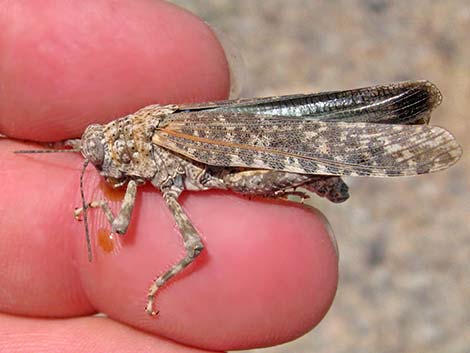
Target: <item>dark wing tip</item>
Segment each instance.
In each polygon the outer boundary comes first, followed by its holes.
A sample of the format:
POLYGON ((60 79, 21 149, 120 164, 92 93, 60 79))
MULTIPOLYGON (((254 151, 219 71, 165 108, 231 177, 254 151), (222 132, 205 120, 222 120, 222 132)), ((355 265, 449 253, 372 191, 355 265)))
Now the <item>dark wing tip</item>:
POLYGON ((429 81, 423 81, 423 83, 427 89, 429 93, 429 96, 433 98, 432 100, 431 98, 433 108, 437 107, 438 106, 442 103, 442 98, 443 100, 442 94, 438 87, 433 83, 429 81))
POLYGON ((394 101, 392 110, 396 115, 396 119, 399 123, 406 124, 428 124, 431 116, 431 112, 442 102, 442 94, 435 84, 425 80, 419 81, 410 81, 398 83, 396 87, 398 95, 394 101))
MULTIPOLYGON (((442 103, 443 97, 441 92, 437 86, 433 83, 424 79, 423 81, 418 81, 420 84, 420 89, 423 91, 424 105, 428 107, 430 113, 435 109, 442 103)), ((428 115, 428 120, 429 122, 430 115, 428 115)))

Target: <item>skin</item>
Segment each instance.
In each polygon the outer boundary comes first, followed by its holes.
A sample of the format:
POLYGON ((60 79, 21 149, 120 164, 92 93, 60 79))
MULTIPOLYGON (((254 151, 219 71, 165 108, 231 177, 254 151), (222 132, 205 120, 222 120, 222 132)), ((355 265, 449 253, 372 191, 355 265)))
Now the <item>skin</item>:
MULTIPOLYGON (((185 193, 181 198, 182 205, 201 234, 206 248, 197 261, 161 290, 156 299, 159 315, 154 319, 144 312, 147 289, 151 281, 183 256, 182 242, 170 213, 157 190, 148 185, 139 189, 135 211, 128 232, 118 245, 99 241, 99 234, 110 227, 100 210, 90 210, 90 233, 95 237, 94 260, 88 263, 83 224, 73 219, 72 212, 80 203, 78 184, 82 158, 76 154, 14 155, 13 150, 38 147, 18 140, 56 141, 80 136, 86 126, 93 122, 104 123, 151 103, 173 103, 217 100, 227 98, 230 84, 227 64, 221 47, 210 29, 196 17, 167 3, 147 0, 125 1, 98 0, 75 2, 43 1, 0 1, 0 132, 16 140, 0 139, 0 225, 0 351, 17 352, 63 351, 64 347, 73 352, 126 352, 137 351, 194 352, 244 349, 274 345, 294 339, 312 329, 324 316, 332 302, 337 287, 337 256, 324 217, 305 207, 287 202, 257 199, 249 200, 231 193, 217 192, 185 193), (108 317, 93 317, 96 312, 103 312, 108 317)), ((122 193, 104 188, 97 172, 90 166, 85 176, 85 192, 89 200, 108 198, 113 209, 117 210, 122 193)))

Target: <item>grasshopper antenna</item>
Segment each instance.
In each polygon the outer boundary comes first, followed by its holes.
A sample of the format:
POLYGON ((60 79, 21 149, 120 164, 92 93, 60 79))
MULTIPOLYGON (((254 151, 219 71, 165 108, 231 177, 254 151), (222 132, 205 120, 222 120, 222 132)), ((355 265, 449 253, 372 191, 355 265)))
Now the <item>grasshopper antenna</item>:
POLYGON ((64 153, 71 152, 76 153, 82 151, 79 149, 45 149, 43 150, 17 150, 13 152, 16 154, 24 154, 43 153, 64 153))
POLYGON ((84 162, 80 176, 80 191, 82 202, 83 215, 83 219, 85 227, 86 241, 87 245, 88 257, 89 262, 93 261, 92 260, 92 254, 91 243, 88 224, 87 211, 88 205, 87 205, 84 193, 83 183, 84 175, 86 169, 89 163, 89 159, 85 159, 84 162))
POLYGON ((45 153, 66 153, 70 152, 74 153, 81 152, 81 139, 71 139, 60 142, 54 143, 53 144, 53 146, 48 145, 49 149, 45 149, 25 150, 20 150, 14 151, 14 153, 18 154, 22 154, 45 153), (62 148, 56 149, 51 149, 54 145, 62 147, 62 148), (72 148, 63 148, 64 147, 62 146, 68 146, 72 148))

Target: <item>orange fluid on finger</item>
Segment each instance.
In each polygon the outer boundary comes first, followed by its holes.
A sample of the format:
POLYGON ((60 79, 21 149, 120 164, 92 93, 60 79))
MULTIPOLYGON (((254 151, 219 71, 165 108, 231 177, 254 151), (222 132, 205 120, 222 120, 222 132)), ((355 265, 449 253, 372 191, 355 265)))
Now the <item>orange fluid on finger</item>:
POLYGON ((125 193, 125 188, 114 188, 108 184, 105 180, 101 179, 99 183, 99 187, 102 191, 105 197, 110 201, 122 201, 124 197, 125 193))
POLYGON ((98 237, 98 244, 101 249, 106 253, 110 253, 114 251, 115 250, 115 246, 113 236, 109 229, 104 228, 100 228, 97 233, 98 237))

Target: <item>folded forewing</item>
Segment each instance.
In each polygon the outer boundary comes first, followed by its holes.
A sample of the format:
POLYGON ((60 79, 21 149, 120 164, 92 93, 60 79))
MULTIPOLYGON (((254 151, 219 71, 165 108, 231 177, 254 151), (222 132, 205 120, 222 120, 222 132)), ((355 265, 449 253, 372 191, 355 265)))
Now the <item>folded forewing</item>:
POLYGON ((178 113, 170 117, 156 132, 153 138, 154 143, 197 161, 210 165, 269 169, 306 174, 389 176, 413 175, 437 171, 448 167, 457 161, 461 154, 461 148, 450 133, 442 128, 423 125, 395 125, 360 123, 326 122, 307 119, 250 115, 222 112, 206 112, 178 113))

